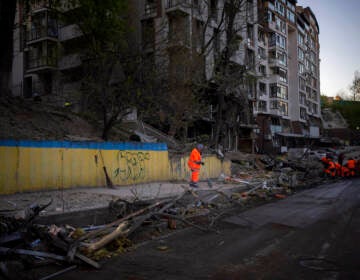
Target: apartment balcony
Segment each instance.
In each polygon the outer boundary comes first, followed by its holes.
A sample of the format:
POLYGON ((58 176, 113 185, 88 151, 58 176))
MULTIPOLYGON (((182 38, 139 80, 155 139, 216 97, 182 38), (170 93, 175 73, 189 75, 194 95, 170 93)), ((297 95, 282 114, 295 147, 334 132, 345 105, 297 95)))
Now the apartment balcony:
POLYGON ((83 34, 79 27, 77 25, 73 24, 69 25, 67 25, 60 28, 59 31, 59 37, 58 37, 61 42, 77 38, 78 38, 84 35, 83 34))
POLYGON ((266 91, 259 91, 259 99, 263 100, 267 100, 268 99, 268 95, 266 91))
POLYGON ((278 67, 287 68, 287 67, 286 63, 285 63, 278 59, 274 58, 270 58, 268 61, 269 65, 269 67, 278 67))
POLYGON ((48 40, 57 41, 58 37, 58 31, 56 27, 51 27, 45 28, 47 27, 43 27, 39 28, 33 29, 27 33, 27 43, 28 45, 31 44, 44 40, 48 40))
POLYGON ((59 59, 58 66, 59 70, 63 71, 72 69, 80 66, 82 63, 81 55, 78 53, 74 53, 76 54, 72 54, 65 56, 64 56, 59 59))
POLYGON ((30 2, 30 7, 32 15, 33 14, 42 12, 47 10, 51 8, 51 1, 47 0, 34 0, 30 2))
POLYGON ((257 114, 261 113, 264 114, 268 113, 268 109, 265 107, 256 107, 258 108, 254 108, 254 113, 257 114))
POLYGON ((277 74, 271 74, 269 77, 268 81, 272 84, 273 83, 282 84, 287 85, 287 80, 286 80, 277 74))
POLYGON ((35 73, 44 72, 57 69, 57 59, 56 57, 46 56, 40 56, 42 57, 34 58, 29 58, 27 61, 27 68, 26 72, 29 73, 35 73))
POLYGON ((165 12, 170 16, 186 16, 190 14, 191 9, 191 5, 190 0, 166 0, 165 5, 165 12))

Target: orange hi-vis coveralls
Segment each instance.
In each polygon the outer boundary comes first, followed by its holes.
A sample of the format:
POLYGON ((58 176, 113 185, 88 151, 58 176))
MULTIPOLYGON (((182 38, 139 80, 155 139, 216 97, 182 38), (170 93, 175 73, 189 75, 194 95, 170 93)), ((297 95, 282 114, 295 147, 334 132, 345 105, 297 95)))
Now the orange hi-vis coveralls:
POLYGON ((335 177, 336 175, 336 167, 334 162, 330 160, 328 163, 329 165, 327 169, 326 168, 325 173, 329 174, 331 177, 335 177))
POLYGON ((349 159, 347 162, 347 166, 349 170, 350 176, 355 176, 355 172, 356 162, 354 159, 349 159))
POLYGON ((195 183, 197 183, 199 180, 199 176, 201 164, 201 154, 199 150, 195 148, 194 148, 190 154, 190 156, 188 162, 188 167, 190 168, 191 172, 191 181, 195 183))

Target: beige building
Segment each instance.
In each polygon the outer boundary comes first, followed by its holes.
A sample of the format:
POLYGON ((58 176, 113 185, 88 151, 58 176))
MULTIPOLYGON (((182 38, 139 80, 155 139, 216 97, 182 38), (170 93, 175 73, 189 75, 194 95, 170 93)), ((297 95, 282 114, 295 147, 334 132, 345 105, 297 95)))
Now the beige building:
POLYGON ((264 150, 268 146, 283 147, 283 149, 293 146, 306 145, 309 141, 318 139, 321 125, 319 63, 319 27, 315 16, 309 7, 305 8, 296 5, 297 0, 282 0, 266 1, 258 0, 258 24, 254 28, 258 30, 254 35, 260 61, 259 74, 264 76, 259 79, 257 87, 258 93, 257 105, 254 110, 261 131, 258 140, 259 149, 264 150))
MULTIPOLYGON (((239 125, 257 124, 258 128, 250 127, 257 136, 257 150, 262 151, 269 147, 287 147, 304 144, 306 140, 319 138, 321 112, 320 107, 319 53, 319 28, 316 18, 311 9, 297 6, 297 0, 244 0, 235 21, 240 43, 230 59, 233 65, 245 66, 255 79, 239 88, 239 92, 246 92, 252 116, 239 116, 239 125)), ((132 23, 137 31, 135 47, 142 51, 145 64, 156 65, 156 73, 164 79, 162 86, 177 98, 191 94, 188 80, 203 77, 212 80, 217 57, 225 45, 226 33, 221 28, 225 0, 132 0, 132 23)), ((60 104, 69 100, 76 100, 81 78, 81 56, 82 36, 76 25, 62 25, 56 21, 49 8, 47 0, 32 0, 29 11, 19 4, 17 16, 14 40, 13 94, 30 98, 35 92, 60 104)), ((228 149, 237 149, 239 145, 238 134, 229 130, 228 149)), ((210 127, 213 115, 210 107, 209 111, 210 127)))

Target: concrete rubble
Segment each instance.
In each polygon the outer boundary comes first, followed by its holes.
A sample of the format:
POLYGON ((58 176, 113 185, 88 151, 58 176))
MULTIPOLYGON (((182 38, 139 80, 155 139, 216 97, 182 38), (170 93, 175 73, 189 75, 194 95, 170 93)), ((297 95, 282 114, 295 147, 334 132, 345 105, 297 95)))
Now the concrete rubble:
MULTIPOLYGON (((306 151, 276 157, 268 155, 233 153, 229 155, 232 160, 232 176, 222 174, 217 178, 208 178, 200 183, 200 188, 189 188, 186 183, 155 183, 124 187, 71 189, 45 192, 16 194, 3 196, 0 205, 0 273, 13 280, 30 267, 33 270, 44 265, 61 263, 61 269, 39 279, 50 279, 80 266, 87 266, 98 270, 107 259, 126 252, 145 240, 156 238, 170 232, 191 226, 202 231, 212 231, 219 232, 216 221, 234 209, 247 209, 274 200, 283 199, 301 189, 324 183, 326 179, 321 176, 322 166, 319 159, 308 160, 310 154, 306 151)), ((359 152, 358 148, 345 151, 348 158, 359 152)))

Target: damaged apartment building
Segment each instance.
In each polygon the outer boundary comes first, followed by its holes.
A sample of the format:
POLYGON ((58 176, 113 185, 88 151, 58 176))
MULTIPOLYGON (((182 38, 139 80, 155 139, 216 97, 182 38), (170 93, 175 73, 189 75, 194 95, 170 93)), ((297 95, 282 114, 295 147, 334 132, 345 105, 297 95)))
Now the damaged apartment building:
MULTIPOLYGON (((157 74, 167 78, 169 102, 176 103, 177 99, 188 96, 193 89, 188 81, 203 83, 207 81, 206 86, 215 85, 216 89, 224 92, 228 107, 224 107, 224 114, 234 114, 232 122, 224 123, 221 144, 225 150, 240 150, 244 149, 261 152, 273 150, 279 151, 306 145, 311 141, 318 139, 321 125, 319 65, 319 27, 315 16, 309 7, 297 6, 297 0, 131 0, 132 23, 136 32, 137 46, 142 53, 145 61, 156 66, 157 74), (230 56, 226 63, 231 64, 227 73, 232 79, 230 89, 224 87, 228 80, 218 81, 218 61, 231 46, 230 56), (239 8, 235 17, 232 32, 235 30, 238 43, 236 47, 228 45, 228 15, 230 6, 235 4, 239 8), (236 84, 232 80, 236 80, 240 68, 244 77, 236 84), (230 104, 236 105, 241 110, 233 110, 230 104)), ((13 95, 31 97, 36 93, 43 96, 49 96, 60 103, 74 98, 80 86, 81 66, 81 33, 75 25, 63 25, 56 21, 46 0, 31 0, 28 12, 19 3, 14 35, 13 95)), ((210 102, 205 114, 193 121, 186 131, 188 137, 204 134, 214 134, 218 110, 217 99, 210 102)))

